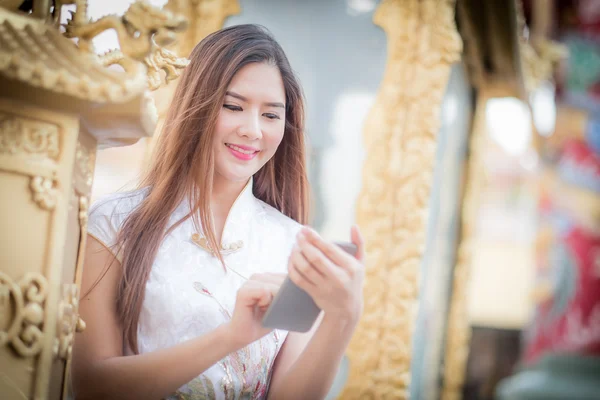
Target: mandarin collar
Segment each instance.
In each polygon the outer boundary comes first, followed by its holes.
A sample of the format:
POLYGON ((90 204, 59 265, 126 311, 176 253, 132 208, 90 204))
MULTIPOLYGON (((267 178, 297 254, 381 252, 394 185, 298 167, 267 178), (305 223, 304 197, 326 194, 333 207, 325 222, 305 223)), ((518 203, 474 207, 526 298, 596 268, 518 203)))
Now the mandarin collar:
MULTIPOLYGON (((226 255, 243 250, 248 244, 250 225, 251 220, 257 211, 257 202, 253 192, 253 178, 250 178, 234 202, 226 218, 222 234, 221 243, 221 254, 226 255)), ((197 232, 192 235, 192 241, 198 246, 211 253, 207 240, 202 232, 197 232)))

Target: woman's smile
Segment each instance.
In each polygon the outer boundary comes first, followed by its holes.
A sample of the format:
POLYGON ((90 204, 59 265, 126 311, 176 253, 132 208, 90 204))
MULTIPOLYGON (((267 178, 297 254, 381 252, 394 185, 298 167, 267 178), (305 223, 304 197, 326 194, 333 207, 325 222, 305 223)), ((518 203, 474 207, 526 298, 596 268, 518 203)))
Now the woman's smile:
POLYGON ((236 158, 247 161, 252 159, 258 154, 260 150, 247 146, 237 145, 229 143, 225 143, 225 145, 236 158))

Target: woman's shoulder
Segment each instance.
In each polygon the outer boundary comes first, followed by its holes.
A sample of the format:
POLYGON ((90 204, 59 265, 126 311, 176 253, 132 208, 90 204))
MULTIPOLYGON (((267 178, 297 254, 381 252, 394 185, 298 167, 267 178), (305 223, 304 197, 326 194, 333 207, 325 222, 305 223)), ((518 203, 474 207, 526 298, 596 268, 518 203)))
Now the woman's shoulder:
POLYGON ((123 192, 116 192, 104 195, 95 200, 90 209, 90 215, 117 215, 128 214, 134 210, 142 201, 146 196, 148 191, 147 188, 146 188, 123 192))
POLYGON ((272 226, 281 228, 287 231, 295 236, 298 231, 302 228, 301 224, 284 214, 280 211, 274 207, 259 199, 257 199, 261 212, 260 214, 264 216, 264 221, 272 226))
POLYGON ((141 189, 132 191, 112 193, 101 197, 94 202, 90 209, 88 219, 88 233, 108 246, 115 242, 117 234, 124 221, 137 207, 147 195, 148 189, 141 189))

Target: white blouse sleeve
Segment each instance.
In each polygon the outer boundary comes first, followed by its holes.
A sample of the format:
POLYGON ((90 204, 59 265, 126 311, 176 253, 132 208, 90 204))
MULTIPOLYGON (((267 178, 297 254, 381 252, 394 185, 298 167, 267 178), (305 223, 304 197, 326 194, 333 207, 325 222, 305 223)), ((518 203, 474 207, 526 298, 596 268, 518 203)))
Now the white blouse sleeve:
POLYGON ((87 233, 103 245, 121 261, 120 255, 116 255, 118 251, 117 244, 118 233, 126 219, 140 199, 140 196, 133 195, 133 196, 120 193, 106 196, 93 203, 89 213, 88 220, 87 233))

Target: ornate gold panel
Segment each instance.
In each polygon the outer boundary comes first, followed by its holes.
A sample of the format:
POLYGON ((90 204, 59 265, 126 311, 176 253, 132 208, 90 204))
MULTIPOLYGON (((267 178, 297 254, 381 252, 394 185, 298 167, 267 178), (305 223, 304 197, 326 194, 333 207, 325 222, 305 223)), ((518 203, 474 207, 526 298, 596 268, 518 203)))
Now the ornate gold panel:
POLYGON ((0 240, 7 248, 1 248, 0 297, 0 363, 10 366, 0 380, 0 393, 7 393, 8 398, 60 398, 67 387, 62 378, 69 361, 75 331, 84 327, 77 314, 78 304, 78 292, 85 235, 80 234, 86 230, 88 206, 95 160, 96 142, 94 138, 80 131, 78 122, 75 118, 0 99, 0 182, 3 192, 10 195, 0 203, 0 218, 3 228, 0 232, 0 240), (31 388, 33 392, 23 392, 24 388, 31 388))
POLYGON ((9 115, 5 113, 0 113, 0 130, 4 133, 0 139, 0 154, 21 155, 36 156, 43 160, 47 158, 54 160, 58 159, 59 151, 59 141, 58 130, 55 125, 40 122, 30 121, 9 115))
POLYGON ((62 199, 69 193, 79 124, 75 117, 45 110, 0 97, 0 181, 2 192, 8 194, 0 199, 0 221, 3 228, 0 232, 0 262, 2 269, 0 304, 2 318, 0 328, 1 333, 0 363, 11 367, 3 369, 3 378, 0 382, 0 392, 7 393, 7 398, 46 398, 50 370, 39 366, 49 366, 53 358, 52 349, 57 330, 57 301, 60 295, 58 282, 62 271, 66 229, 61 223, 66 212, 62 199))
POLYGON ((436 144, 436 134, 439 128, 439 109, 449 76, 451 64, 459 60, 462 48, 462 42, 455 26, 454 13, 455 2, 450 0, 383 0, 374 14, 374 22, 386 31, 388 44, 388 59, 384 76, 378 95, 364 128, 364 139, 366 158, 363 169, 362 190, 357 203, 357 220, 367 241, 368 257, 366 261, 365 311, 349 349, 351 372, 342 399, 392 398, 397 399, 408 398, 408 388, 410 381, 411 345, 417 305, 419 270, 425 244, 426 223, 436 144))

